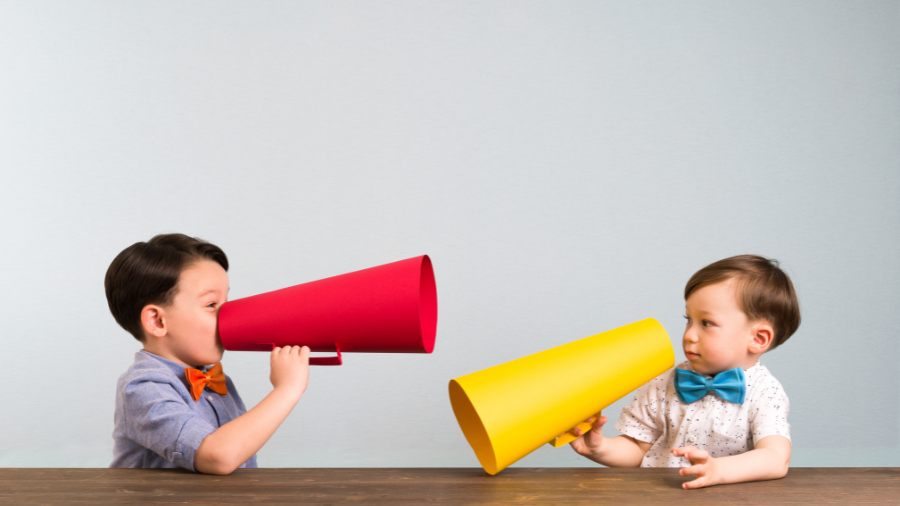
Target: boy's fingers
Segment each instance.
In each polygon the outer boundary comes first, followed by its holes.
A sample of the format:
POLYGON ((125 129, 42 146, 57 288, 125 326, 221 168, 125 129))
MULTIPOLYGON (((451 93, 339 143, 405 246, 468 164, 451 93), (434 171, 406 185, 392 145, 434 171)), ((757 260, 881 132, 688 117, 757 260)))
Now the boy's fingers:
POLYGON ((292 355, 298 358, 303 358, 305 352, 307 356, 309 355, 309 348, 305 346, 295 346, 292 350, 292 355))
MULTIPOLYGON (((591 431, 599 432, 602 427, 607 421, 605 417, 596 418, 597 414, 585 420, 585 422, 591 424, 591 431)), ((576 426, 561 435, 570 434, 579 437, 585 434, 583 430, 576 425, 576 426)))
POLYGON ((685 456, 686 454, 698 451, 697 447, 691 446, 676 448, 672 450, 673 455, 678 456, 685 456))
POLYGON ((706 470, 706 466, 703 464, 696 464, 698 465, 693 465, 686 468, 679 469, 679 473, 681 476, 696 475, 700 475, 704 474, 706 470))
POLYGON ((306 346, 302 346, 299 351, 300 355, 306 357, 310 356, 310 348, 306 346))
POLYGON ((709 457, 709 453, 705 450, 696 449, 690 452, 689 458, 692 464, 697 463, 705 463, 709 457))
POLYGON ((694 480, 684 483, 683 486, 684 489, 695 489, 704 487, 709 484, 709 477, 703 476, 694 480))

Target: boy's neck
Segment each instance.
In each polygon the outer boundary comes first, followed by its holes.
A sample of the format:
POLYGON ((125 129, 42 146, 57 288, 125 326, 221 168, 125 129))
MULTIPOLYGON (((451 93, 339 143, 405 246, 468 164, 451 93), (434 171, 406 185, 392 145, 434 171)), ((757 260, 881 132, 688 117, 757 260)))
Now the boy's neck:
POLYGON ((763 353, 756 353, 754 354, 748 353, 745 359, 741 361, 742 362, 734 367, 740 367, 745 371, 750 368, 756 365, 759 361, 763 353))
POLYGON ((745 371, 753 367, 759 363, 759 359, 763 353, 757 354, 749 354, 746 358, 741 360, 734 364, 719 371, 714 372, 704 373, 704 374, 709 376, 714 377, 722 372, 730 370, 739 367, 745 371))
POLYGON ((157 343, 147 339, 143 344, 143 350, 159 357, 164 358, 175 363, 185 366, 185 367, 198 368, 197 366, 186 364, 163 346, 161 346, 157 343))

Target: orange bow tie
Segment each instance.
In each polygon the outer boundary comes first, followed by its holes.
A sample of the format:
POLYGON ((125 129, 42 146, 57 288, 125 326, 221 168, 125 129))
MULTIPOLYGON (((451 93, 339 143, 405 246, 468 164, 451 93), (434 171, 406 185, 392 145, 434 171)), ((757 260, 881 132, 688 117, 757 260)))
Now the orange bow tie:
POLYGON ((190 391, 192 398, 196 401, 200 400, 200 396, 205 387, 209 387, 212 391, 222 395, 228 395, 225 377, 221 363, 217 363, 205 373, 193 368, 185 368, 185 373, 187 380, 190 385, 190 391))

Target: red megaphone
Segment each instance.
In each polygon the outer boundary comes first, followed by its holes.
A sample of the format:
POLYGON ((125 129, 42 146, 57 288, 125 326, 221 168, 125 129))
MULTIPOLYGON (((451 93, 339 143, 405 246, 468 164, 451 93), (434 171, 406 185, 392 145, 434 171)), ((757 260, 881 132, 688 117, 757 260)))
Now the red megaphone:
POLYGON ((310 365, 341 365, 341 352, 431 353, 434 347, 437 319, 437 303, 436 288, 431 261, 427 255, 366 269, 227 302, 221 306, 218 316, 218 333, 225 349, 236 351, 268 351, 281 346, 308 346, 311 351, 335 351, 337 356, 310 358, 310 365))

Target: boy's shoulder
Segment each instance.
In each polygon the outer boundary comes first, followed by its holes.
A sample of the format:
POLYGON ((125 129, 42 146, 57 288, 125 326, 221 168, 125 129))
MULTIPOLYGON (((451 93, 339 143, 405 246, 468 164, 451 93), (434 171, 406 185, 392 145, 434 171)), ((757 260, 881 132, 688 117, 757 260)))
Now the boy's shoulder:
POLYGON ((134 362, 119 378, 117 384, 117 395, 123 402, 134 402, 126 400, 136 396, 145 402, 148 398, 167 397, 181 398, 186 401, 190 396, 186 379, 184 375, 184 367, 143 350, 136 352, 134 362))
POLYGON ((157 357, 148 352, 142 350, 135 353, 135 362, 119 377, 119 384, 126 384, 136 381, 161 381, 166 382, 172 380, 178 380, 177 376, 170 365, 166 364, 161 357, 157 357))
POLYGON ((776 393, 786 396, 786 393, 780 381, 771 373, 767 367, 760 362, 756 362, 758 363, 745 371, 748 394, 754 393, 758 395, 750 395, 751 398, 757 398, 760 394, 767 393, 767 395, 772 395, 776 393))

